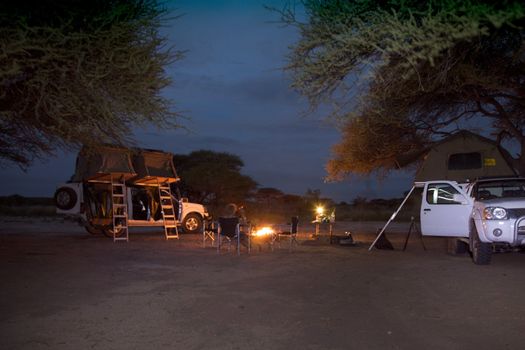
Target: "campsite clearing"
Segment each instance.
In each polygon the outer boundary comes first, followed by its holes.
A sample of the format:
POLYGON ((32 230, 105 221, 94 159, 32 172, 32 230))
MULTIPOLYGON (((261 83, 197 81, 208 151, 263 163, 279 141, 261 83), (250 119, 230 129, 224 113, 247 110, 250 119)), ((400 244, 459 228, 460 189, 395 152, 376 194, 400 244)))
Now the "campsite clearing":
MULTIPOLYGON (((1 279, 0 300, 0 333, 3 349, 174 349, 522 349, 525 324, 524 288, 525 254, 496 254, 492 266, 475 266, 468 257, 446 256, 445 240, 437 238, 425 238, 426 252, 415 237, 411 238, 407 251, 400 251, 405 235, 386 234, 398 250, 368 252, 367 248, 381 223, 338 223, 336 229, 342 232, 350 229, 362 244, 356 247, 344 247, 307 240, 291 253, 284 249, 277 249, 272 253, 264 245, 250 255, 237 256, 224 250, 219 256, 213 248, 202 249, 199 235, 183 235, 180 240, 165 240, 161 232, 131 232, 130 242, 114 243, 107 238, 90 236, 74 223, 11 221, 3 220, 0 230, 1 279)), ((302 227, 304 240, 312 227, 302 227)))

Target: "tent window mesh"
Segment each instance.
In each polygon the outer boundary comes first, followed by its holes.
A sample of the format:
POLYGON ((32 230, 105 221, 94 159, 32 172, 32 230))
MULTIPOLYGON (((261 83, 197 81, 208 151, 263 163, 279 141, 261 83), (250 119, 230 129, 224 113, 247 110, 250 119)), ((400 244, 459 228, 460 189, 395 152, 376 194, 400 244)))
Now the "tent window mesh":
POLYGON ((478 169, 482 168, 482 155, 478 152, 472 152, 470 153, 461 153, 451 154, 449 157, 448 166, 448 170, 459 170, 478 169))

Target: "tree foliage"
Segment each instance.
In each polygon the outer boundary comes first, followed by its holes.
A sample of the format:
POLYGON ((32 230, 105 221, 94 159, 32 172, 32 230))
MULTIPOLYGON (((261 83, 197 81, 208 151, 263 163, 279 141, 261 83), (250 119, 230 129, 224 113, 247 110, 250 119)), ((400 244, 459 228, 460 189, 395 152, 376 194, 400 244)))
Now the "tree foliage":
POLYGON ((260 202, 265 203, 270 206, 274 202, 283 198, 285 195, 281 190, 274 188, 269 187, 265 187, 263 188, 259 188, 255 194, 254 198, 255 196, 256 201, 260 202))
POLYGON ((125 145, 133 142, 132 126, 151 124, 164 127, 177 125, 176 115, 170 109, 170 102, 159 93, 171 82, 164 70, 167 65, 180 57, 180 53, 169 49, 159 31, 166 12, 153 0, 131 0, 59 1, 43 0, 38 2, 9 0, 0 2, 0 163, 13 162, 25 167, 35 158, 63 149, 103 142, 125 145))
POLYGON ((230 203, 237 203, 244 202, 255 191, 257 184, 253 179, 240 173, 244 164, 238 156, 232 154, 205 150, 191 152, 189 155, 174 155, 174 164, 181 179, 181 190, 193 201, 218 207, 230 203))
POLYGON ((301 36, 290 52, 288 69, 293 73, 293 87, 306 96, 314 108, 325 102, 335 106, 331 113, 341 122, 342 140, 333 148, 333 157, 326 167, 331 178, 339 178, 349 173, 387 172, 400 165, 400 157, 411 159, 442 136, 465 128, 485 134, 488 129, 498 141, 515 140, 521 149, 514 166, 525 174, 525 44, 525 3, 518 1, 430 0, 432 1, 391 0, 381 1, 308 0, 303 2, 307 16, 307 22, 298 22, 291 7, 281 12, 285 21, 298 26, 301 36))

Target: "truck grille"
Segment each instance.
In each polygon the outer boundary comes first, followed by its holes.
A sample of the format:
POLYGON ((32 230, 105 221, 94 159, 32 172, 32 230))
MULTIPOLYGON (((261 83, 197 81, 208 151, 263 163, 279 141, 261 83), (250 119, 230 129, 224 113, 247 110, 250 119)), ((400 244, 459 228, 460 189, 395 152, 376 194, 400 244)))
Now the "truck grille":
POLYGON ((525 236, 525 217, 522 217, 516 221, 516 231, 517 237, 515 237, 519 239, 523 236, 525 236))
MULTIPOLYGON (((525 208, 516 208, 514 209, 507 209, 507 212, 510 218, 519 218, 525 216, 525 208)), ((525 223, 524 224, 525 226, 525 223)))

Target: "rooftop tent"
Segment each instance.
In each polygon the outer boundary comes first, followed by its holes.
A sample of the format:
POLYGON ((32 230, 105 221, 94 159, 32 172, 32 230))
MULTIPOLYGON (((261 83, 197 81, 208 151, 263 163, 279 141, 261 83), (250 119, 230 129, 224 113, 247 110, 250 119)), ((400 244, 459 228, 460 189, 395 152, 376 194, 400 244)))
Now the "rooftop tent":
POLYGON ((425 156, 421 165, 416 174, 415 181, 450 180, 461 182, 471 179, 487 176, 507 176, 516 175, 516 173, 507 160, 511 157, 509 154, 498 146, 496 142, 476 134, 466 131, 461 131, 442 140, 430 148, 425 156))
POLYGON ((138 150, 133 154, 132 159, 133 165, 137 173, 136 177, 132 179, 132 183, 143 185, 156 185, 160 183, 171 183, 179 180, 173 162, 173 155, 170 153, 152 150, 138 150))
POLYGON ((77 157, 75 173, 72 178, 72 181, 110 181, 112 177, 122 177, 126 180, 131 178, 136 175, 134 168, 131 161, 131 151, 125 148, 112 146, 99 146, 97 147, 83 147, 77 157))

